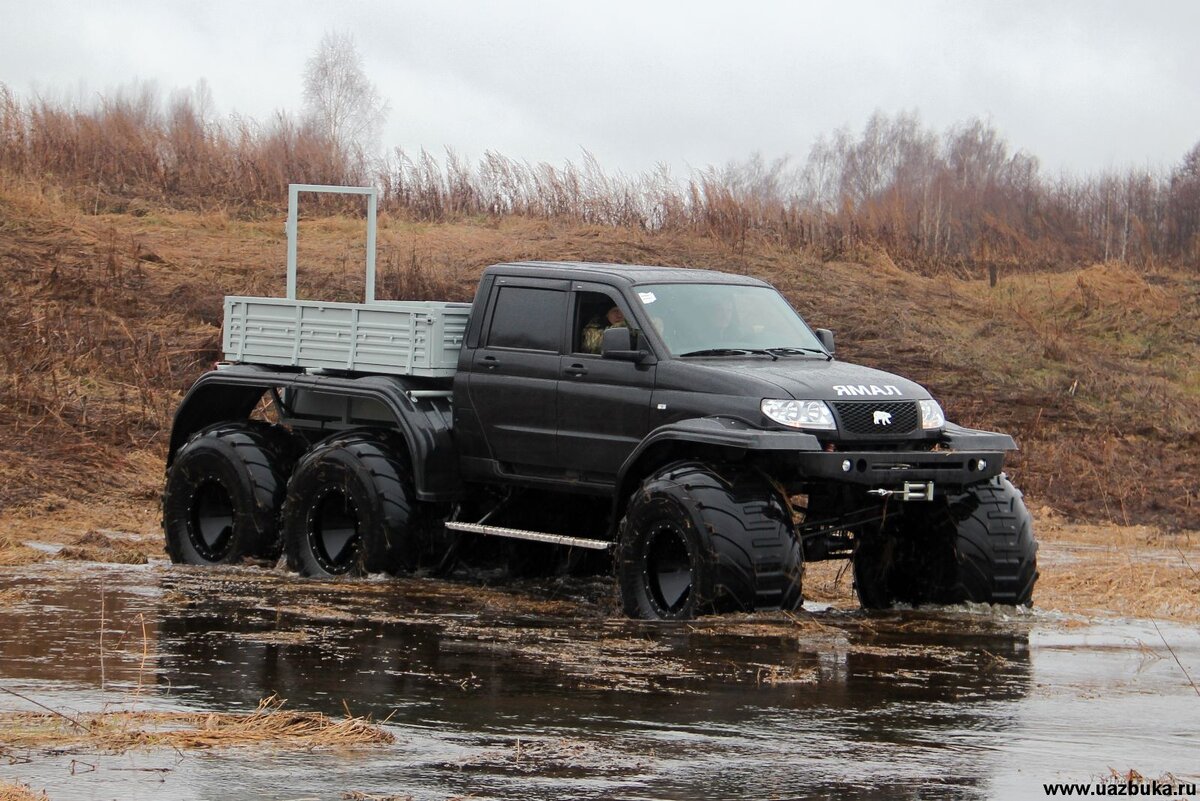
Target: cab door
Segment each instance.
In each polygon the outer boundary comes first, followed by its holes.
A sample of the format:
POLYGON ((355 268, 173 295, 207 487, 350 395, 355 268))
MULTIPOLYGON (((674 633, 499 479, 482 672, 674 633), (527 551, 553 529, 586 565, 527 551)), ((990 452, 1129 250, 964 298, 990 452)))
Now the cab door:
POLYGON ((479 346, 472 357, 468 391, 491 457, 505 473, 537 474, 555 466, 557 458, 557 392, 565 335, 569 282, 513 277, 498 277, 496 281, 479 346))
POLYGON ((615 289, 599 284, 571 282, 569 341, 559 377, 557 418, 559 459, 563 467, 580 480, 605 483, 614 481, 620 467, 649 430, 651 396, 655 380, 654 357, 641 364, 608 359, 585 351, 582 331, 590 322, 603 320, 607 311, 616 305, 621 311, 628 327, 637 330, 639 326, 628 303, 615 289))

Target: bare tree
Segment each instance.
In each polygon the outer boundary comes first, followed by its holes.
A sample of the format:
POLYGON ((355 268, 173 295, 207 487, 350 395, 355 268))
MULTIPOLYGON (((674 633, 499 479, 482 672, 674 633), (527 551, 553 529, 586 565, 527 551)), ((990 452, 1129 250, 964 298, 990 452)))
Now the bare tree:
POLYGON ((1200 261, 1200 141, 1185 156, 1182 162, 1171 174, 1169 185, 1170 226, 1173 234, 1172 238, 1176 253, 1195 262, 1200 261))
POLYGON ((362 60, 351 34, 330 31, 324 35, 317 50, 307 61, 304 77, 305 112, 310 121, 337 146, 342 156, 362 158, 368 152, 377 148, 381 128, 388 114, 388 105, 363 70, 362 60))

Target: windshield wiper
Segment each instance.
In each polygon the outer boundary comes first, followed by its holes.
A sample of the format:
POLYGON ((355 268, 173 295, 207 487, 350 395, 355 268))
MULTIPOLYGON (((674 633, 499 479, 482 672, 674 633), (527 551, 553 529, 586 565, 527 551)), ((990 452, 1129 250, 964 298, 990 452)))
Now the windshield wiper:
POLYGON ((698 350, 686 353, 680 354, 681 357, 710 356, 733 356, 748 355, 754 352, 746 349, 724 348, 713 348, 698 350))
POLYGON ((778 360, 779 356, 770 349, 736 348, 715 348, 711 349, 699 350, 681 354, 682 357, 701 356, 730 356, 753 355, 765 355, 770 357, 773 361, 778 360))
POLYGON ((832 357, 826 350, 801 347, 790 347, 778 347, 765 349, 765 351, 773 354, 790 355, 808 353, 823 356, 830 360, 832 357))

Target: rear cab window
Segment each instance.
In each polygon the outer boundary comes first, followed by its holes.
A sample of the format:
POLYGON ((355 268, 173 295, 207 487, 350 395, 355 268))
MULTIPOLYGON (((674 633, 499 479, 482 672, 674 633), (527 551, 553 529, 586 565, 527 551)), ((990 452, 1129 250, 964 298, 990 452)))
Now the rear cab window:
POLYGON ((567 293, 556 289, 525 286, 500 286, 497 291, 486 339, 486 347, 542 351, 559 353, 562 342, 562 328, 566 315, 567 293))

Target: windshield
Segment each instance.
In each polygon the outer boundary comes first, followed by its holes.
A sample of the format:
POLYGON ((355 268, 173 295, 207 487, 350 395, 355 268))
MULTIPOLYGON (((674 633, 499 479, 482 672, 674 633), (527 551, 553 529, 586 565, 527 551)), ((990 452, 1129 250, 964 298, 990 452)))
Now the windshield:
POLYGON ((703 354, 722 355, 721 351, 799 350, 825 354, 819 341, 799 316, 776 290, 768 287, 721 284, 661 284, 637 286, 636 293, 652 323, 673 355, 703 354))

